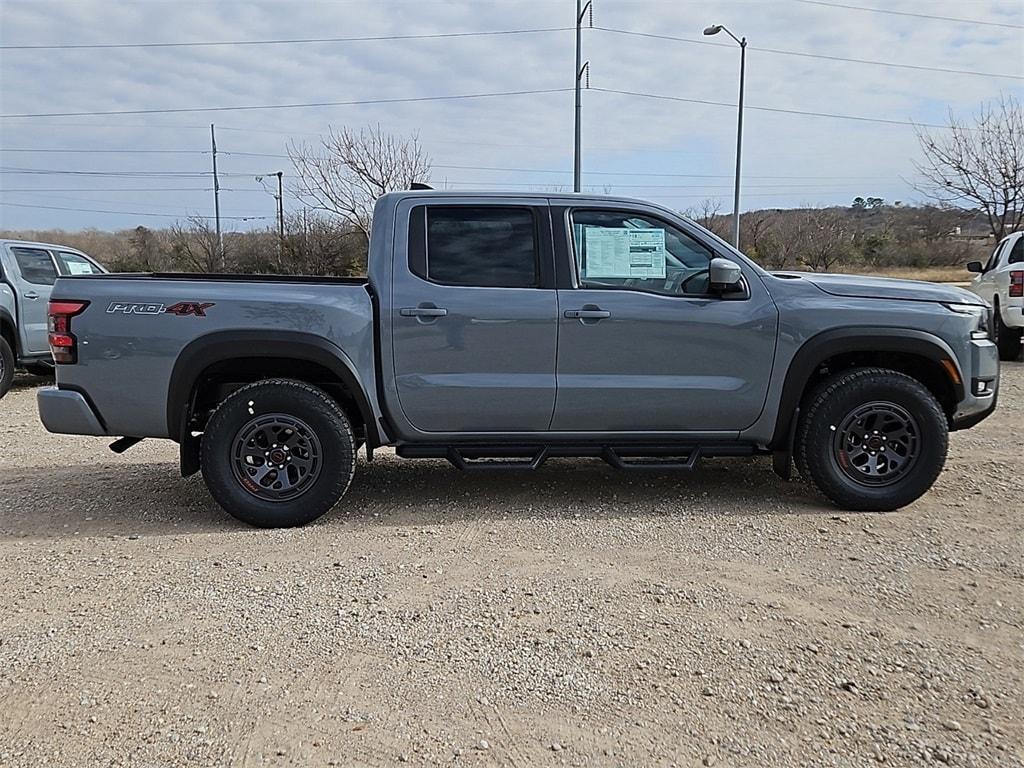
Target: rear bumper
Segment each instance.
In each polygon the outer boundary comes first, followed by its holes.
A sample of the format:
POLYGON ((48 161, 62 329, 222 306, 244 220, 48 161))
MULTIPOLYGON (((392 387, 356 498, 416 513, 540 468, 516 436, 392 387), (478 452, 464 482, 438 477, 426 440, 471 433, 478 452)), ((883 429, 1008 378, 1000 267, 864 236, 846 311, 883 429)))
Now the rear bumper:
POLYGON ((970 345, 970 370, 963 370, 965 395, 959 404, 951 420, 951 429, 958 430, 973 427, 993 412, 997 404, 999 384, 999 366, 998 351, 995 344, 987 340, 971 340, 970 345))
POLYGON ((1024 299, 1013 297, 1004 299, 1000 306, 1000 315, 1005 326, 1012 328, 1024 328, 1024 299))
POLYGON ((50 432, 57 433, 104 436, 108 434, 100 417, 83 394, 76 391, 60 389, 56 387, 45 387, 38 390, 37 401, 40 418, 45 428, 50 432))

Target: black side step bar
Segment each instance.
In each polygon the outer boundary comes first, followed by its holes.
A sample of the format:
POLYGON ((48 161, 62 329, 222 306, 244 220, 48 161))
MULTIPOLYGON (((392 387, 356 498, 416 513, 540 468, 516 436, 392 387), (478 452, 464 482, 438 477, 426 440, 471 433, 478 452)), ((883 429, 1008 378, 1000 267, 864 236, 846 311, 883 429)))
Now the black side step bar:
POLYGON ((481 459, 467 460, 456 446, 450 446, 445 457, 455 468, 464 471, 530 471, 535 470, 542 466, 548 457, 548 449, 541 447, 531 458, 519 459, 481 459))
MULTIPOLYGON (((465 471, 527 471, 539 469, 551 456, 592 456, 601 459, 616 470, 665 471, 689 471, 694 469, 706 451, 700 445, 682 445, 669 448, 664 446, 652 447, 635 446, 623 447, 604 446, 592 451, 565 451, 549 446, 528 449, 524 446, 511 450, 503 458, 501 449, 495 448, 491 458, 487 454, 492 451, 474 447, 447 446, 442 456, 457 469, 465 471)), ((731 455, 751 455, 751 450, 737 449, 725 452, 731 455)))
POLYGON ((687 455, 680 457, 668 457, 654 458, 650 457, 625 459, 612 447, 608 446, 603 449, 601 458, 612 467, 619 470, 672 470, 691 471, 696 467, 702 452, 699 446, 693 447, 687 455))

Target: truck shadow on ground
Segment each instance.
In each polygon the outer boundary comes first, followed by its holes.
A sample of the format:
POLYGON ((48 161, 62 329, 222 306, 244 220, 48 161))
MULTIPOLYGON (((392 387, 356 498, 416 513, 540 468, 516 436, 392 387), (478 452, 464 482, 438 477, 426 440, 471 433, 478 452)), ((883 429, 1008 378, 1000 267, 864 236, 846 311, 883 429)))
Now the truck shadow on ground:
MULTIPOLYGON (((559 459, 534 472, 460 472, 440 460, 403 461, 388 457, 368 463, 361 459, 350 491, 337 507, 312 525, 320 528, 357 525, 437 525, 470 519, 532 518, 569 518, 596 519, 632 516, 741 516, 765 514, 836 513, 799 481, 787 483, 773 475, 767 459, 708 460, 697 471, 619 472, 593 459, 559 459)), ((6 479, 0 491, 0 539, 143 535, 174 535, 251 529, 223 512, 211 497, 199 476, 182 480, 175 463, 130 463, 123 462, 64 468, 33 468, 6 479)))

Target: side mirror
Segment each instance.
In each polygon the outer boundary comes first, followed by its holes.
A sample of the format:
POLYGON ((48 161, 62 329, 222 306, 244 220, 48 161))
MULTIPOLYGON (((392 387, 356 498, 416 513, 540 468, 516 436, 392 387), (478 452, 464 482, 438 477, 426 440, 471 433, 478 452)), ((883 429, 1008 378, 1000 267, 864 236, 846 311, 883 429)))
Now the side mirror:
POLYGON ((975 273, 983 273, 983 265, 981 261, 971 261, 966 264, 966 268, 968 272, 975 273))
POLYGON ((716 257, 711 260, 709 270, 709 285, 711 290, 724 293, 741 289, 742 271, 739 265, 729 259, 721 257, 716 257))

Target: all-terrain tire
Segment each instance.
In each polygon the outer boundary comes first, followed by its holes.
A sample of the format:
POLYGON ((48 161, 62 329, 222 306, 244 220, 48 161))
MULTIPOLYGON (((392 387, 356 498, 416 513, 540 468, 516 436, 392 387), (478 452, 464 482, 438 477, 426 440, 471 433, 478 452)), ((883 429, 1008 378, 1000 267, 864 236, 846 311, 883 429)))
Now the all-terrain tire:
POLYGON ((819 384, 805 399, 796 435, 795 458, 799 472, 837 506, 853 511, 890 511, 910 504, 929 489, 943 468, 948 445, 948 422, 936 398, 920 382, 902 373, 882 368, 854 368, 837 373, 819 384))
POLYGON ((1007 327, 1003 322, 998 302, 994 306, 995 317, 994 321, 996 341, 1000 360, 1005 361, 1016 361, 1021 354, 1022 340, 1022 333, 1024 329, 1007 327))
POLYGON ((235 518, 258 527, 291 527, 304 525, 322 516, 343 497, 353 478, 356 462, 355 438, 350 422, 335 400, 318 387, 297 380, 271 379, 249 384, 234 392, 219 405, 206 426, 201 442, 200 463, 204 480, 215 500, 235 518))
POLYGON ((5 338, 0 335, 0 398, 4 397, 10 389, 12 385, 15 371, 15 360, 13 351, 5 338))

